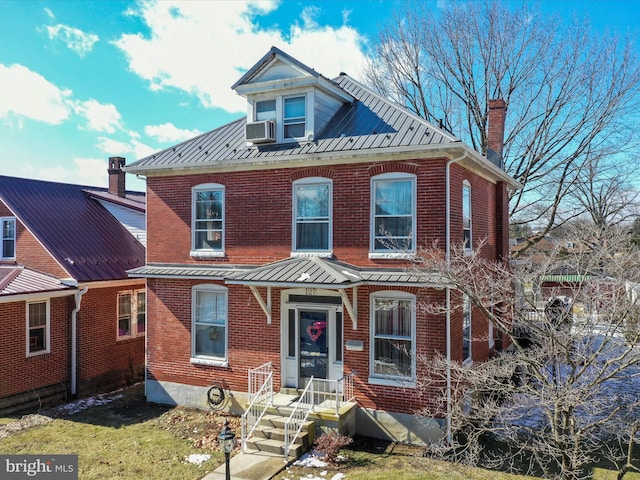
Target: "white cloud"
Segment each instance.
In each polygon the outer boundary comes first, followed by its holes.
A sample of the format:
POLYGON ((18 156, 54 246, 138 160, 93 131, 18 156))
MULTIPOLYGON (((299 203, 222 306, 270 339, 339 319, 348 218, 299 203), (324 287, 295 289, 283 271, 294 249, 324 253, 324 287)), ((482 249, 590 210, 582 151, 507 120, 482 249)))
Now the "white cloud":
POLYGON ((132 147, 129 143, 116 140, 105 137, 98 137, 96 147, 107 154, 111 156, 125 156, 132 151, 132 147))
POLYGON ((58 40, 62 42, 70 49, 82 57, 92 50, 93 46, 99 39, 97 35, 90 33, 86 33, 79 29, 58 23, 57 25, 45 27, 51 40, 58 40))
POLYGON ((298 22, 293 21, 286 31, 261 28, 258 16, 276 9, 278 1, 222 1, 210 2, 179 0, 155 1, 149 0, 141 3, 139 9, 128 13, 140 17, 150 29, 150 36, 124 34, 114 44, 126 54, 130 70, 149 82, 151 90, 178 89, 196 96, 205 107, 221 107, 230 112, 244 112, 244 101, 229 89, 236 80, 274 45, 326 76, 332 77, 345 70, 356 77, 364 64, 363 44, 364 40, 356 30, 345 23, 341 27, 320 26, 315 19, 318 10, 305 7, 298 22))
POLYGON ((48 8, 45 7, 43 10, 46 16, 50 18, 50 19, 54 19, 55 17, 55 16, 52 11, 48 8))
POLYGON ((154 138, 160 142, 164 143, 167 142, 178 142, 192 138, 200 134, 200 130, 190 130, 180 129, 171 123, 170 122, 159 125, 147 125, 144 130, 147 135, 154 138))
POLYGON ((32 178, 39 178, 51 181, 58 182, 94 186, 99 186, 105 184, 108 178, 107 173, 107 163, 106 159, 89 158, 74 158, 71 165, 66 167, 59 163, 50 166, 46 165, 38 168, 37 172, 33 172, 32 178))
POLYGON ((41 75, 21 65, 16 64, 9 66, 0 64, 0 118, 9 119, 13 117, 26 118, 54 125, 60 124, 68 118, 71 112, 71 91, 59 88, 47 80, 41 75))
POLYGON ((121 116, 116 107, 112 104, 102 104, 93 99, 82 102, 77 102, 74 108, 76 113, 86 118, 87 122, 87 127, 92 130, 109 133, 111 134, 121 127, 121 116))

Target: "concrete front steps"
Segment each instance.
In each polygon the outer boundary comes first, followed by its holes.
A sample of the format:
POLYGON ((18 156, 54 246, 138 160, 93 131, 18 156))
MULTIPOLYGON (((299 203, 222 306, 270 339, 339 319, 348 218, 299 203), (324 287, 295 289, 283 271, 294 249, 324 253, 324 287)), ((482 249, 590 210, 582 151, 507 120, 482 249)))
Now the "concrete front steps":
MULTIPOLYGON (((288 418, 289 414, 285 415, 279 412, 269 413, 269 410, 273 412, 274 408, 270 407, 262 418, 259 425, 255 429, 251 437, 246 442, 246 449, 247 453, 254 452, 264 452, 279 455, 284 458, 285 452, 285 424, 288 418)), ((289 459, 294 460, 300 457, 310 449, 314 442, 315 430, 315 425, 313 421, 307 421, 304 425, 289 453, 289 459)))
MULTIPOLYGON (((247 452, 262 452, 284 456, 285 423, 293 410, 293 406, 299 397, 299 392, 292 389, 288 390, 283 389, 280 393, 274 395, 273 405, 267 408, 265 414, 251 436, 246 442, 247 452)), ((324 432, 335 431, 345 435, 353 435, 355 431, 356 403, 343 403, 337 413, 334 406, 317 405, 309 415, 302 430, 291 449, 289 455, 289 460, 295 460, 311 449, 316 438, 324 432)))

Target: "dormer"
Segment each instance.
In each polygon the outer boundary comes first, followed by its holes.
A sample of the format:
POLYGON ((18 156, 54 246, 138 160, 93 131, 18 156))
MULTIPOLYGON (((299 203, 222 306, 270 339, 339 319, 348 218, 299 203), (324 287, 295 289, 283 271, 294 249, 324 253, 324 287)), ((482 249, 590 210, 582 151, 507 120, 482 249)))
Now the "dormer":
POLYGON ((269 143, 301 143, 313 141, 337 111, 346 103, 352 103, 355 99, 333 82, 275 47, 272 47, 270 51, 233 85, 232 89, 247 100, 247 123, 245 129, 248 146, 269 143))

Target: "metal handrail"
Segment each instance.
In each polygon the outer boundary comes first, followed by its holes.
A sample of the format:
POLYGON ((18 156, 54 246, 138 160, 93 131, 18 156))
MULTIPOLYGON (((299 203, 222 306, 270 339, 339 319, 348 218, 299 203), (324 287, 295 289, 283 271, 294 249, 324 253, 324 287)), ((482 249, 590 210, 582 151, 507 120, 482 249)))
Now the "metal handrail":
POLYGON ((259 424, 267 409, 273 402, 273 372, 271 371, 271 363, 267 363, 255 369, 249 371, 249 392, 250 404, 241 419, 242 435, 242 452, 245 453, 247 439, 251 437, 255 429, 259 424), (262 383, 256 393, 255 390, 259 383, 261 378, 262 383))
POLYGON ((307 419, 309 414, 314 409, 314 379, 312 375, 303 392, 300 396, 285 424, 285 445, 284 449, 285 461, 287 464, 291 447, 295 442, 303 427, 307 419))
POLYGON ((339 416, 342 404, 353 401, 355 397, 354 390, 354 382, 355 372, 352 372, 337 380, 321 379, 317 378, 313 380, 314 384, 314 406, 323 406, 327 408, 335 407, 335 413, 339 416))

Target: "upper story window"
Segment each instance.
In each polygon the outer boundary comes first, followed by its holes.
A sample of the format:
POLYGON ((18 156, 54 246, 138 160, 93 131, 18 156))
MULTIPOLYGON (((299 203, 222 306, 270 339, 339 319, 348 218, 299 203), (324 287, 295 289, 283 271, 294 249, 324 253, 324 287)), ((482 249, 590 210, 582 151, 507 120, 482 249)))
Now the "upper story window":
POLYGON ((212 255, 216 256, 224 253, 224 186, 217 184, 207 184, 194 187, 192 193, 192 255, 212 255))
POLYGON ((15 259, 16 255, 16 222, 15 218, 9 218, 5 217, 0 219, 0 226, 2 233, 2 242, 0 246, 0 260, 15 259))
POLYGON ((371 191, 371 210, 372 214, 371 225, 371 252, 407 252, 415 251, 416 233, 416 175, 398 173, 378 175, 372 178, 371 191))
POLYGON ((284 135, 284 139, 292 139, 305 137, 306 125, 306 96, 298 96, 294 97, 284 98, 284 110, 283 115, 284 135))
POLYGON ((415 328, 416 323, 415 310, 415 296, 402 292, 385 292, 372 295, 371 352, 370 382, 378 384, 381 379, 393 382, 415 381, 415 360, 416 356, 415 345, 415 328))
POLYGON ((193 287, 192 293, 192 347, 191 362, 196 363, 211 364, 216 365, 227 364, 227 288, 215 285, 200 285, 193 287))
POLYGON ((49 300, 43 301, 27 302, 26 320, 27 324, 27 356, 38 355, 50 352, 50 308, 49 300))
POLYGON ((255 121, 276 120, 276 99, 261 101, 256 102, 255 110, 255 121))
POLYGON ((472 306, 470 297, 464 293, 463 298, 463 347, 463 362, 468 364, 472 359, 472 306))
POLYGON ((472 242, 472 218, 471 195, 471 185, 465 180, 463 184, 462 199, 463 229, 463 239, 465 252, 471 252, 473 247, 472 242))
POLYGON ((146 330, 146 290, 135 290, 137 291, 122 292, 118 294, 118 302, 117 333, 118 339, 122 339, 131 338, 137 336, 144 335, 146 330))
POLYGON ((293 204, 294 208, 293 217, 294 221, 293 236, 293 243, 294 251, 299 252, 309 251, 316 252, 329 252, 332 247, 332 184, 330 180, 323 178, 309 178, 296 181, 293 186, 293 204))
POLYGON ((254 101, 253 106, 253 113, 250 117, 252 122, 263 122, 269 120, 275 121, 275 132, 268 131, 260 127, 255 132, 247 133, 247 140, 253 143, 261 143, 277 141, 290 141, 307 139, 308 130, 312 130, 312 123, 308 113, 308 98, 308 94, 286 96, 254 101))

